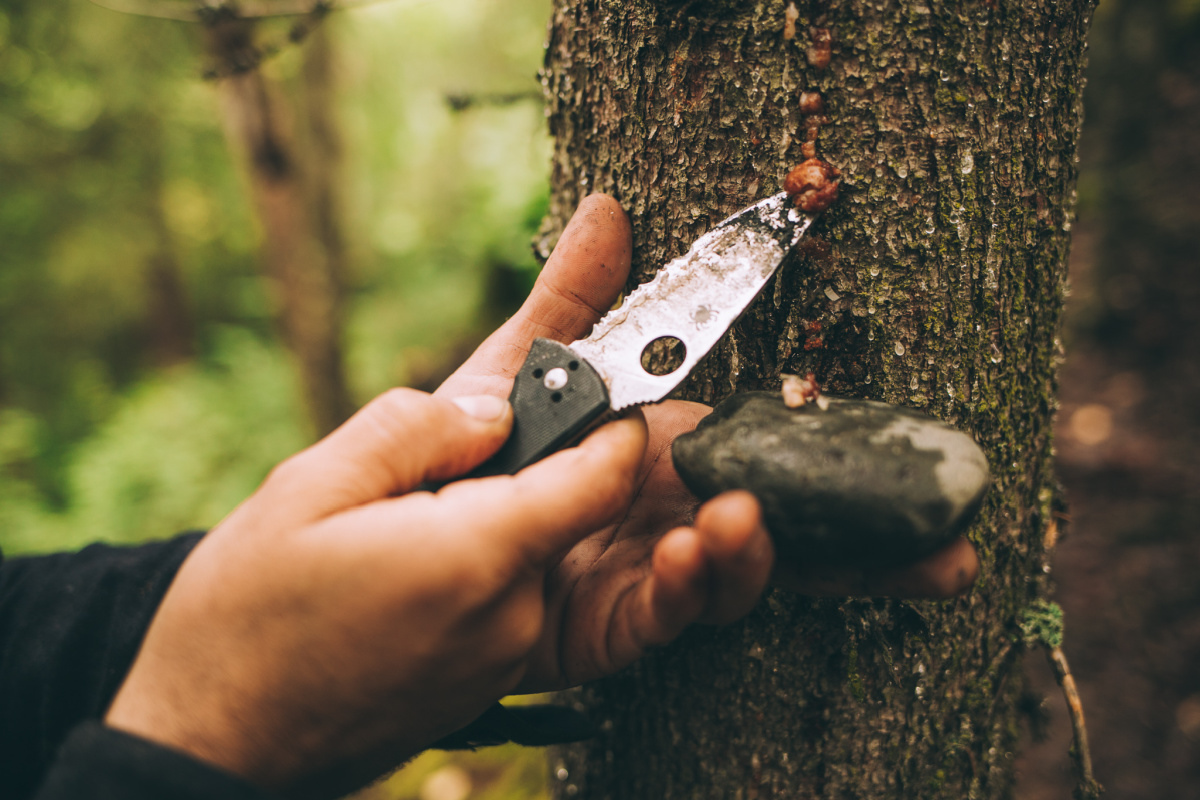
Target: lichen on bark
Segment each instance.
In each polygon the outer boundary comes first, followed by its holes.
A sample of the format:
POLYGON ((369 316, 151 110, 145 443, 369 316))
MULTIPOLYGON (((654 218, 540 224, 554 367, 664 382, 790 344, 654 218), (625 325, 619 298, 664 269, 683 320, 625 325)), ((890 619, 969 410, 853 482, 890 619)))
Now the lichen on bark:
POLYGON ((1038 592, 1041 575, 1058 342, 1072 206, 1085 44, 1092 0, 926 4, 922 2, 800 2, 795 38, 785 39, 787 0, 685 2, 555 0, 543 78, 555 148, 546 244, 552 241, 583 194, 605 190, 620 199, 634 221, 634 284, 727 214, 779 188, 814 123, 801 109, 801 94, 819 92, 825 104, 815 151, 842 171, 840 197, 742 320, 679 392, 682 397, 713 403, 735 391, 778 387, 780 373, 814 373, 829 393, 914 406, 972 433, 989 455, 994 486, 971 536, 980 550, 984 574, 970 595, 949 603, 870 599, 814 599, 771 593, 746 622, 721 630, 698 629, 627 671, 571 696, 602 721, 603 737, 557 753, 557 795, 592 798, 803 797, 1001 797, 1011 791, 1021 612, 1038 592), (827 28, 832 38, 828 66, 815 66, 808 53, 827 28))

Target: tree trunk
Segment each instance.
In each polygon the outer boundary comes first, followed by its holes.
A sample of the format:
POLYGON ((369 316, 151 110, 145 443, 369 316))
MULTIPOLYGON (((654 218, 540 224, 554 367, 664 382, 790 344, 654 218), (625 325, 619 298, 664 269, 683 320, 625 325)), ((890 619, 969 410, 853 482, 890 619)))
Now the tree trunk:
POLYGON ((223 76, 220 85, 225 127, 232 148, 242 157, 263 233, 263 259, 265 271, 276 306, 277 325, 296 362, 310 416, 317 435, 325 435, 355 411, 344 374, 342 351, 344 245, 338 227, 334 174, 340 148, 329 111, 331 99, 329 46, 320 28, 314 33, 315 45, 305 63, 306 106, 300 122, 308 129, 298 136, 292 129, 294 121, 276 86, 267 80, 257 65, 261 55, 253 42, 254 20, 221 17, 205 27, 208 49, 223 76))
POLYGON ((161 119, 148 117, 142 120, 143 130, 144 165, 140 178, 148 189, 145 214, 155 238, 155 246, 144 268, 144 280, 146 289, 145 324, 147 348, 156 367, 168 367, 189 361, 195 354, 195 330, 182 268, 174 239, 164 208, 164 192, 163 135, 161 119))
POLYGON ((699 629, 625 672, 573 695, 604 724, 602 738, 554 754, 559 798, 1000 798, 1010 792, 1018 722, 1020 614, 1042 590, 1054 481, 1050 464, 1059 328, 1073 200, 1085 40, 1092 0, 940 4, 801 1, 790 39, 787 0, 680 2, 641 0, 555 0, 545 75, 555 147, 549 240, 584 193, 607 190, 623 201, 632 218, 637 283, 731 211, 779 189, 786 171, 813 150, 842 170, 841 199, 818 221, 813 235, 680 393, 710 403, 737 391, 778 386, 780 373, 814 372, 829 392, 914 406, 973 433, 989 454, 994 485, 972 534, 984 565, 980 581, 968 597, 948 603, 802 598, 775 592, 744 623, 721 630, 699 629), (815 91, 824 101, 824 115, 812 111, 815 91))

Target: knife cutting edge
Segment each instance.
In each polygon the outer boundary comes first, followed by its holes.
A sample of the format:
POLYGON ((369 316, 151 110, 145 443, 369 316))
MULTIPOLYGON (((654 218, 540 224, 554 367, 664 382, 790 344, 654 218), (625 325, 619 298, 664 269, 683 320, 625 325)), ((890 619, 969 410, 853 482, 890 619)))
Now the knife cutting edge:
POLYGON ((499 453, 465 477, 511 474, 569 445, 606 416, 637 405, 661 401, 683 381, 716 344, 760 292, 816 218, 797 209, 784 191, 737 212, 697 239, 685 254, 671 261, 649 281, 631 292, 622 305, 602 317, 587 338, 568 345, 537 338, 516 377, 509 399, 514 411, 513 431, 499 453), (654 374, 642 367, 642 354, 650 344, 665 337, 677 338, 684 348, 682 363, 665 375, 654 374))

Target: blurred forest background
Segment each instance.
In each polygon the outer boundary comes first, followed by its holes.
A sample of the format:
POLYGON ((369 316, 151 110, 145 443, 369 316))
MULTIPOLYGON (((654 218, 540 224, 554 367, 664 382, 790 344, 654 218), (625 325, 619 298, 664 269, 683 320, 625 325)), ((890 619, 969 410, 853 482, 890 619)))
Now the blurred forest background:
MULTIPOLYGON (((315 0, 261 0, 256 7, 306 12, 237 22, 186 0, 104 0, 126 14, 82 0, 5 0, 0 5, 0 547, 9 555, 76 547, 93 540, 133 542, 214 524, 257 485, 273 464, 311 441, 373 395, 397 383, 432 389, 523 297, 539 269, 529 246, 546 206, 548 152, 538 78, 549 0, 390 0, 333 10, 315 0)), ((1200 321, 1200 3, 1196 0, 1103 0, 1094 27, 1058 439, 1062 478, 1070 500, 1054 574, 1066 616, 1066 644, 1090 720, 1097 774, 1113 798, 1200 798, 1200 321)), ((362 797, 452 800, 544 797, 545 769, 537 752, 498 748, 462 757, 432 752, 362 797)), ((1019 798, 1068 797, 1070 728, 1047 666, 1030 654, 1030 745, 1019 763, 1019 798)))

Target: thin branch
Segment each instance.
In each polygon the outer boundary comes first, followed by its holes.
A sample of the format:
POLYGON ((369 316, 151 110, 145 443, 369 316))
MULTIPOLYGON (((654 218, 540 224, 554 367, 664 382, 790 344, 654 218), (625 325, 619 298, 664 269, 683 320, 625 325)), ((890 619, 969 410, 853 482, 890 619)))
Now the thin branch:
POLYGON ((540 102, 544 99, 541 90, 531 90, 508 93, 462 93, 446 94, 445 99, 446 103, 453 111, 460 112, 475 106, 503 106, 512 105, 523 101, 536 100, 540 102))
MULTIPOLYGON (((276 16, 293 16, 311 12, 318 3, 313 0, 262 0, 256 2, 231 3, 228 5, 235 5, 239 17, 246 18, 258 18, 276 16)), ((383 0, 338 0, 334 2, 323 2, 318 4, 324 5, 331 9, 343 9, 376 3, 383 0)))
POLYGON ((1104 791, 1102 785, 1095 780, 1093 770, 1082 704, 1065 655, 1060 646, 1045 648, 1056 678, 1063 691, 1069 711, 1074 734, 1075 745, 1072 751, 1078 772, 1078 784, 1074 794, 1075 800, 1096 800, 1104 791))
MULTIPOLYGON (((202 77, 206 80, 218 80, 244 74, 256 69, 265 61, 281 52, 286 46, 298 44, 308 37, 323 20, 331 13, 333 6, 323 0, 317 0, 310 11, 298 19, 290 27, 285 40, 278 40, 260 45, 255 45, 249 42, 225 54, 221 62, 204 72, 202 77)), ((223 22, 230 21, 215 17, 205 22, 210 31, 223 22)))

